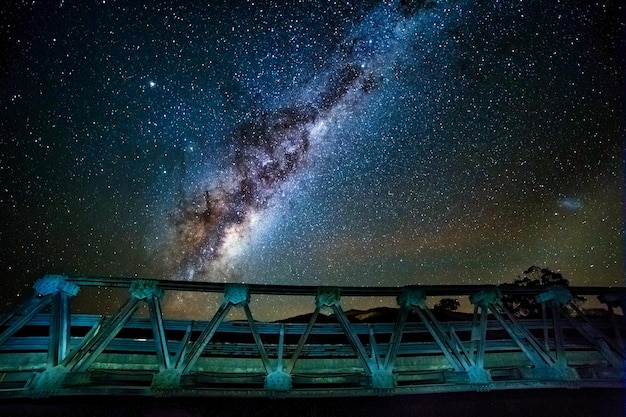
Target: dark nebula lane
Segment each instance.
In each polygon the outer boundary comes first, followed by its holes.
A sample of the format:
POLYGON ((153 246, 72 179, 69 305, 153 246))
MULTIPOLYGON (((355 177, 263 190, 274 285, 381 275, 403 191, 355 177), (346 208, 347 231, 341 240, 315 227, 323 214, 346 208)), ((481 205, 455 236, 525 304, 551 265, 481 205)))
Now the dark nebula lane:
MULTIPOLYGON (((253 110, 251 117, 237 128, 231 136, 232 150, 229 160, 232 168, 226 178, 220 179, 220 185, 192 198, 180 201, 171 218, 173 237, 166 250, 169 273, 187 279, 196 279, 208 275, 211 264, 223 260, 225 242, 230 239, 244 240, 251 226, 251 218, 264 210, 284 183, 294 178, 311 148, 311 135, 319 125, 341 111, 354 110, 367 95, 376 89, 384 69, 381 65, 391 65, 398 52, 398 27, 404 19, 416 15, 422 2, 403 3, 401 7, 386 5, 375 8, 340 45, 331 60, 333 65, 323 71, 326 80, 309 102, 301 98, 298 103, 276 110, 253 110), (373 23, 377 32, 372 33, 373 23)), ((435 4, 428 1, 430 8, 435 4)))
POLYGON ((329 117, 337 107, 356 103, 377 86, 373 74, 363 70, 353 62, 338 69, 314 103, 307 103, 272 111, 255 112, 254 118, 242 124, 233 134, 232 170, 231 177, 223 179, 221 185, 189 200, 180 201, 171 219, 175 234, 168 248, 167 258, 177 275, 183 274, 186 279, 193 279, 204 266, 220 258, 223 254, 223 245, 229 234, 236 234, 235 238, 244 238, 250 226, 250 216, 265 209, 281 185, 295 175, 305 159, 311 145, 310 135, 320 121, 329 117))
POLYGON ((294 175, 308 152, 310 144, 310 127, 316 118, 314 113, 302 111, 298 109, 284 109, 272 114, 264 113, 239 128, 233 137, 234 149, 232 157, 232 176, 216 188, 207 191, 199 198, 180 202, 171 219, 176 234, 171 246, 171 259, 191 278, 199 268, 223 255, 222 247, 228 234, 236 234, 235 238, 243 239, 249 225, 251 213, 262 211, 267 205, 280 186, 294 175))

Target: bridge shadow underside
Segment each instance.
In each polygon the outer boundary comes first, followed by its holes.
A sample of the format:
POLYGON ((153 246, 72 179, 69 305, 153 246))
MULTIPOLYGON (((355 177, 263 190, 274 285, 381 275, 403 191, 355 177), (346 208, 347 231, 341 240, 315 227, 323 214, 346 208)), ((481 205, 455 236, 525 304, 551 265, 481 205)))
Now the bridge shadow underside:
POLYGON ((277 399, 247 398, 162 398, 134 397, 60 397, 45 399, 0 399, 0 415, 7 417, 45 417, 77 415, 95 417, 143 417, 164 416, 187 417, 238 417, 242 416, 273 417, 313 417, 376 416, 413 417, 417 416, 442 417, 487 417, 520 416, 547 417, 557 416, 580 417, 624 417, 624 391, 620 389, 544 389, 528 391, 523 390, 505 391, 452 393, 385 397, 277 399))

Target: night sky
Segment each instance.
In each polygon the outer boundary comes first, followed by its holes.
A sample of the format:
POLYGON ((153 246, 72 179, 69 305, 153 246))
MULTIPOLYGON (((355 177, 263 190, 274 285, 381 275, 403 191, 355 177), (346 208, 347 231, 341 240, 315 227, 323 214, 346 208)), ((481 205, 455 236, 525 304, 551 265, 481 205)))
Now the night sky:
POLYGON ((622 97, 624 76, 621 45, 623 7, 620 1, 341 1, 233 1, 136 2, 137 1, 21 1, 0 10, 0 239, 1 307, 12 305, 44 273, 128 276, 183 280, 314 285, 391 286, 413 284, 477 284, 510 282, 532 264, 561 272, 574 285, 623 285, 623 239, 622 97))

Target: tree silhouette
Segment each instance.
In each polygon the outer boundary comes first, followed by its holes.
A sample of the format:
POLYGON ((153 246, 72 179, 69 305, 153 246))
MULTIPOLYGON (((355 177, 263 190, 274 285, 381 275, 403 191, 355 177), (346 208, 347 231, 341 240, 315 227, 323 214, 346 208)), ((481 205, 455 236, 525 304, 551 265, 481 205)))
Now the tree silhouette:
POLYGON ((460 304, 458 300, 449 298, 443 298, 434 306, 434 310, 439 311, 455 311, 459 308, 460 304))
MULTIPOLYGON (((538 287, 560 286, 569 287, 569 281, 563 277, 563 275, 546 268, 540 268, 536 266, 532 266, 524 271, 522 276, 518 277, 512 284, 504 284, 500 287, 504 289, 514 287, 537 288, 537 292, 541 291, 538 287)), ((534 317, 539 317, 541 314, 541 304, 536 301, 534 295, 511 294, 502 296, 502 303, 511 311, 514 316, 519 318, 534 317)))

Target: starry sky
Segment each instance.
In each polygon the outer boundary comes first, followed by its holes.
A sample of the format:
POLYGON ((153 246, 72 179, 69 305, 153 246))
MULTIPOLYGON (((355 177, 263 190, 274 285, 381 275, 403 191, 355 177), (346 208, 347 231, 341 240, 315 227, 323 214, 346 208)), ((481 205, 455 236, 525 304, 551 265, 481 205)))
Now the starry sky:
POLYGON ((413 284, 476 284, 510 282, 532 264, 559 271, 574 285, 622 285, 623 270, 623 231, 622 98, 624 75, 621 46, 623 6, 619 0, 589 1, 526 0, 510 1, 293 1, 290 5, 268 0, 149 2, 103 1, 19 1, 0 9, 0 271, 2 275, 1 308, 29 292, 35 279, 46 273, 141 277, 203 281, 315 285, 391 286, 413 284))

